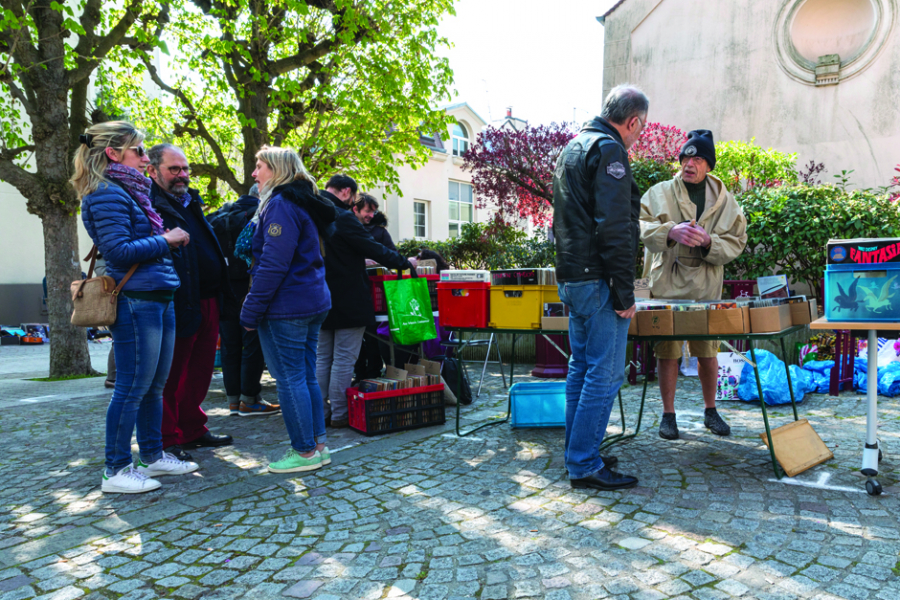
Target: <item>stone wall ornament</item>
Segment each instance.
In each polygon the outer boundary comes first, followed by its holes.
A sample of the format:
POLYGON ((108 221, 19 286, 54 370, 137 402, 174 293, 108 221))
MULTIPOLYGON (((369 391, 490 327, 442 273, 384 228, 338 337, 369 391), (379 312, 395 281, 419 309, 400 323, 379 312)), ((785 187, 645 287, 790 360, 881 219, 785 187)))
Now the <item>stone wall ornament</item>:
MULTIPOLYGON (((898 0, 844 0, 841 8, 852 13, 858 5, 861 18, 867 18, 870 12, 875 18, 867 37, 855 47, 847 48, 833 47, 833 51, 817 56, 804 56, 795 43, 795 35, 818 31, 821 26, 820 17, 815 11, 826 12, 836 4, 831 0, 785 0, 776 20, 774 34, 776 46, 776 58, 783 71, 796 81, 812 86, 834 85, 857 75, 873 63, 885 46, 897 20, 898 0), (804 20, 810 21, 808 26, 804 20)), ((825 37, 827 46, 827 39, 836 39, 840 36, 825 37)), ((842 26, 842 22, 833 24, 838 28, 842 26)))

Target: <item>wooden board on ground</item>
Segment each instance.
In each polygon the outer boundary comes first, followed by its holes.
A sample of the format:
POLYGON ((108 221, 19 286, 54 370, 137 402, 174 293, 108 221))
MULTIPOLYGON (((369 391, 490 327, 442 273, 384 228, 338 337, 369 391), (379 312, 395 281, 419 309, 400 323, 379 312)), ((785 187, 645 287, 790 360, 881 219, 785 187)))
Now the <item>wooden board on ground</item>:
MULTIPOLYGON (((792 477, 810 468, 833 458, 833 454, 825 445, 806 419, 801 419, 771 430, 771 434, 776 458, 787 475, 792 477)), ((760 434, 764 444, 768 447, 768 440, 765 433, 760 434)))

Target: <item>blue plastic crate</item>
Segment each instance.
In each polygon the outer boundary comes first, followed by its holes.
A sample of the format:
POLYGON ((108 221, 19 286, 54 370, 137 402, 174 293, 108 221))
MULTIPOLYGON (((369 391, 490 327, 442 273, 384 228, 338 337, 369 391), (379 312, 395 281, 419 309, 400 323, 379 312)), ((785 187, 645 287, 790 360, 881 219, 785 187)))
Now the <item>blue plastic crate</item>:
POLYGON ((553 382, 515 383, 509 391, 512 406, 511 421, 511 426, 515 428, 534 427, 565 427, 565 381, 553 382))
POLYGON ((865 322, 893 322, 900 321, 900 262, 862 265, 828 265, 825 272, 825 318, 830 321, 865 322))

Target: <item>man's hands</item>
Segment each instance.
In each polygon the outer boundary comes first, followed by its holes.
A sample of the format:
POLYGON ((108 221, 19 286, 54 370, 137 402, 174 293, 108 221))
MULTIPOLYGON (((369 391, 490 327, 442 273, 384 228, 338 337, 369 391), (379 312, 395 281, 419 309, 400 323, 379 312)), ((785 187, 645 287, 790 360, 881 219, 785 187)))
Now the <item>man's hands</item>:
POLYGON ((166 230, 162 237, 166 240, 170 248, 174 248, 186 245, 190 242, 190 237, 188 233, 179 227, 174 228, 176 229, 166 229, 166 230))
POLYGON ((702 227, 693 221, 676 224, 669 232, 668 238, 678 243, 691 247, 706 247, 710 245, 711 239, 709 235, 702 227))
POLYGON ((632 305, 630 308, 622 311, 615 311, 619 317, 625 319, 629 319, 634 318, 636 311, 636 305, 632 305))

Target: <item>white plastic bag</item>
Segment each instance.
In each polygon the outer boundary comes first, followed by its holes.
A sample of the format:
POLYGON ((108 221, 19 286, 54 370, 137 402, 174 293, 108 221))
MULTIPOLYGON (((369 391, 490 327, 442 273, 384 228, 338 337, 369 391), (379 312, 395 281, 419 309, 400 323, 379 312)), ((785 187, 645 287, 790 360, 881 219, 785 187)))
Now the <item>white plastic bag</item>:
POLYGON ((690 356, 689 350, 689 346, 687 342, 683 342, 682 354, 683 354, 680 367, 680 373, 685 376, 695 377, 698 376, 698 358, 690 356))
POLYGON ((725 400, 739 400, 737 393, 737 389, 740 382, 744 361, 732 352, 720 352, 717 357, 718 361, 718 376, 716 396, 716 401, 725 400))

